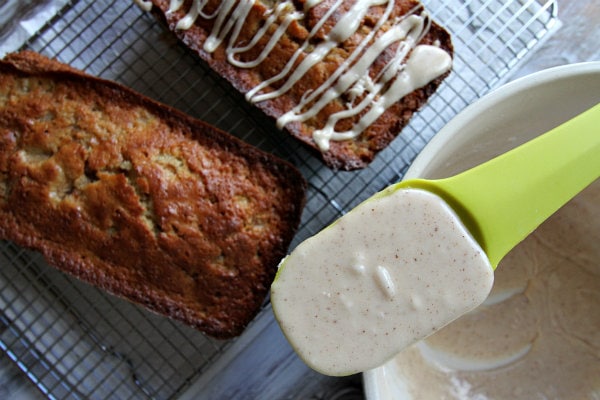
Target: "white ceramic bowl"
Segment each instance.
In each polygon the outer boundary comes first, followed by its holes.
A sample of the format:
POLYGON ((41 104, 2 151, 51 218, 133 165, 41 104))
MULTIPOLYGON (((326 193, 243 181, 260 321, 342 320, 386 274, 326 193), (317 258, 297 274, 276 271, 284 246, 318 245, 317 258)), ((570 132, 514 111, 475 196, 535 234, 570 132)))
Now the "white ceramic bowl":
MULTIPOLYGON (((423 177, 428 178, 437 178, 446 177, 476 165, 521 144, 569 119, 588 108, 600 102, 600 62, 592 62, 558 67, 542 71, 514 81, 492 92, 464 110, 437 134, 418 156, 408 171, 405 178, 423 177)), ((391 362, 379 368, 364 374, 364 382, 367 400, 409 399, 412 397, 406 392, 407 384, 391 362)))

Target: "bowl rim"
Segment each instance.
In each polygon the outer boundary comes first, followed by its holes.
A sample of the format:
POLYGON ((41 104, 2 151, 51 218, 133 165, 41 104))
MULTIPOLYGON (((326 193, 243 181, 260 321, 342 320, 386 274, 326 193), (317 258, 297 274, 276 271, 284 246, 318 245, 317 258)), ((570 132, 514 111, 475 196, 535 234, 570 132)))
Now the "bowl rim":
MULTIPOLYGON (((600 74, 600 61, 589 61, 562 65, 541 70, 515 79, 491 91, 463 109, 435 134, 414 159, 403 178, 408 179, 421 177, 425 169, 431 161, 431 155, 441 151, 463 126, 470 123, 486 110, 512 97, 536 87, 543 86, 560 79, 571 78, 588 74, 600 74)), ((381 397, 378 389, 381 384, 376 381, 385 375, 385 364, 377 368, 363 373, 363 387, 366 400, 388 400, 381 397)))
POLYGON ((589 61, 578 63, 568 64, 544 69, 515 79, 491 91, 466 107, 461 111, 439 130, 417 155, 409 167, 403 179, 420 177, 422 172, 430 161, 429 155, 438 153, 461 128, 469 123, 485 110, 489 110, 492 106, 537 86, 541 86, 560 79, 591 73, 600 73, 600 61, 589 61))

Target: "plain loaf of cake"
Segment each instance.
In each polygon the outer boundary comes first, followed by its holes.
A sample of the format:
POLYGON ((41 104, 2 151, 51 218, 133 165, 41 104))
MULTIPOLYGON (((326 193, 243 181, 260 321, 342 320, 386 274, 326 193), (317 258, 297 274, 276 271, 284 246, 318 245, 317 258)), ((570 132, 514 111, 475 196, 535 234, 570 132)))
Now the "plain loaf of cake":
POLYGON ((278 263, 284 255, 298 225, 305 198, 305 181, 299 172, 290 164, 258 150, 223 132, 115 83, 95 78, 31 51, 10 55, 0 62, 0 238, 40 251, 50 264, 87 282, 219 338, 237 336, 259 310, 274 276, 278 263))

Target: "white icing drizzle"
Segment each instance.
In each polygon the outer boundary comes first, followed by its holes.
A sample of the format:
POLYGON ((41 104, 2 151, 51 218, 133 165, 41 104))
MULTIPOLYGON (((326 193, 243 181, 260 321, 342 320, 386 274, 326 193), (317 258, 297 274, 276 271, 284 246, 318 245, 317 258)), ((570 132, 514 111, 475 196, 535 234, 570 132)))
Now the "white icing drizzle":
POLYGON ((254 3, 254 0, 239 0, 238 6, 233 10, 232 15, 228 15, 236 2, 236 0, 226 0, 221 2, 219 11, 217 15, 213 30, 207 39, 204 44, 204 49, 208 52, 214 52, 216 49, 222 42, 227 34, 234 28, 234 34, 232 34, 232 38, 237 38, 242 28, 246 18, 254 3))
MULTIPOLYGON (((256 94, 273 83, 285 78, 293 68, 298 58, 303 54, 310 45, 310 41, 322 27, 327 20, 341 4, 343 0, 337 0, 335 4, 329 9, 322 19, 317 22, 309 34, 306 40, 302 44, 294 53, 283 69, 276 75, 264 81, 246 93, 246 99, 251 102, 257 102, 267 100, 268 93, 260 98, 256 94)), ((276 97, 284 93, 280 89, 273 94, 272 97, 276 97)))
POLYGON ((171 13, 178 10, 183 5, 184 1, 185 0, 171 0, 170 3, 167 13, 171 13))
POLYGON ((361 64, 362 67, 356 68, 350 73, 345 73, 349 67, 363 51, 366 46, 389 17, 393 9, 394 2, 390 0, 384 14, 375 27, 361 42, 355 50, 333 74, 321 86, 304 98, 301 101, 295 108, 289 111, 278 119, 278 126, 281 128, 293 120, 303 121, 312 117, 321 109, 331 101, 339 97, 344 91, 349 92, 350 96, 355 98, 359 95, 363 93, 367 86, 371 86, 372 82, 366 73, 374 59, 370 58, 365 54, 357 64, 361 64), (312 102, 326 90, 326 94, 322 96, 319 102, 309 110, 304 112, 301 117, 297 116, 308 103, 312 102))
POLYGON ((273 49, 285 32, 290 24, 295 20, 299 20, 303 18, 303 14, 299 12, 288 13, 277 27, 276 31, 273 33, 267 44, 258 57, 254 61, 241 62, 235 59, 236 54, 245 52, 253 48, 264 35, 272 24, 280 17, 283 12, 290 4, 285 2, 278 5, 273 12, 269 12, 265 23, 246 46, 240 47, 234 47, 230 45, 227 52, 228 61, 233 65, 240 68, 251 68, 255 67, 264 61, 268 55, 273 49))
POLYGON ((135 4, 136 4, 144 11, 149 11, 151 10, 153 5, 151 1, 149 0, 134 0, 135 4))
POLYGON ((324 0, 306 0, 305 4, 304 5, 304 10, 305 12, 316 6, 324 0))
POLYGON ((389 78, 383 80, 379 83, 374 85, 376 89, 371 91, 357 106, 330 116, 324 128, 313 132, 313 138, 321 150, 328 151, 330 140, 347 140, 355 138, 370 125, 393 104, 416 89, 422 87, 448 70, 451 64, 449 55, 435 46, 419 45, 414 48, 412 53, 400 73, 385 92, 376 99, 383 86, 389 82, 389 78), (367 107, 371 107, 350 130, 343 132, 336 132, 334 128, 337 121, 357 115, 367 107), (423 65, 429 65, 438 68, 423 68, 423 65))
MULTIPOLYGON (((223 3, 220 3, 216 10, 215 10, 213 14, 207 14, 203 12, 203 8, 205 7, 209 0, 194 0, 193 4, 185 17, 180 20, 176 26, 176 30, 177 29, 185 30, 190 28, 199 16, 201 16, 206 19, 212 19, 220 13, 223 8, 223 3)), ((171 0, 169 12, 173 12, 178 10, 183 4, 183 1, 177 0, 171 0)), ((228 3, 232 3, 230 0, 228 3)))
MULTIPOLYGON (((350 140, 357 137, 383 114, 385 110, 411 92, 426 85, 449 70, 452 62, 450 55, 439 47, 439 41, 432 45, 418 45, 421 39, 429 29, 429 19, 426 11, 418 12, 419 6, 401 18, 397 18, 389 29, 383 32, 382 27, 389 19, 394 6, 394 0, 357 0, 340 18, 324 39, 314 46, 312 40, 325 23, 341 6, 343 0, 337 0, 324 14, 278 73, 249 90, 246 94, 247 101, 256 103, 276 98, 286 93, 316 65, 321 62, 339 45, 356 33, 370 7, 386 4, 386 8, 370 32, 366 35, 347 58, 326 81, 309 93, 305 93, 298 105, 278 118, 277 125, 281 128, 292 122, 302 122, 314 117, 329 103, 344 96, 348 98, 345 110, 330 115, 323 128, 313 131, 313 138, 322 152, 330 149, 330 141, 350 140), (395 53, 376 77, 369 77, 369 68, 383 52, 397 44, 395 53), (339 132, 335 130, 336 124, 343 119, 359 117, 350 130, 339 132), (263 91, 275 83, 279 84, 277 90, 263 91)), ((203 46, 205 51, 212 52, 224 44, 228 62, 239 68, 253 68, 265 61, 293 21, 302 20, 308 12, 324 0, 306 0, 303 11, 297 11, 290 0, 278 2, 265 13, 265 21, 248 43, 235 45, 256 0, 223 0, 213 12, 208 15, 204 10, 209 0, 194 0, 186 15, 177 22, 176 29, 189 29, 199 17, 214 20, 213 28, 203 46), (256 59, 240 61, 237 56, 254 48, 272 26, 276 28, 256 59)), ((183 0, 171 0, 168 13, 173 13, 183 6, 183 0)), ((141 6, 146 0, 135 0, 141 6)))

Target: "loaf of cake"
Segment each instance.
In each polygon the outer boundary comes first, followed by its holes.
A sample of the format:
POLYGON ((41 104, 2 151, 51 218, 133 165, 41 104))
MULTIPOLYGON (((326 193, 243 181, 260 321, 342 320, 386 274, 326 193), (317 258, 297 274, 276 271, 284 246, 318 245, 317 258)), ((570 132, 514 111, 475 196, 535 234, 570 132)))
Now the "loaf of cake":
POLYGON ((217 338, 228 338, 239 334, 260 309, 277 268, 298 226, 305 199, 306 184, 302 176, 292 165, 165 105, 160 104, 116 83, 95 78, 33 52, 10 54, 0 62, 0 238, 40 252, 50 264, 84 281, 164 315, 183 322, 217 338))
POLYGON ((431 20, 423 6, 415 0, 291 0, 281 1, 258 0, 135 0, 141 7, 154 13, 175 33, 184 44, 200 56, 213 70, 226 79, 252 103, 276 120, 278 125, 310 148, 332 169, 352 170, 366 167, 380 150, 386 148, 408 122, 411 117, 431 96, 451 70, 453 49, 449 33, 431 20))

